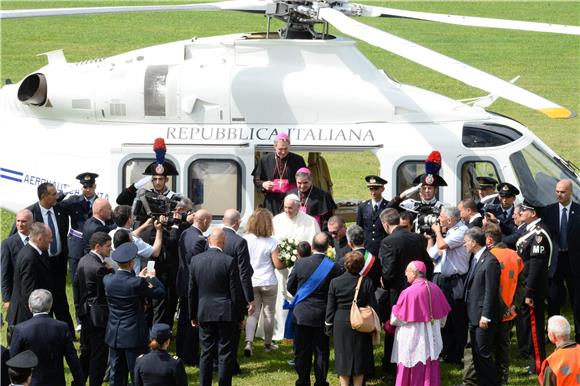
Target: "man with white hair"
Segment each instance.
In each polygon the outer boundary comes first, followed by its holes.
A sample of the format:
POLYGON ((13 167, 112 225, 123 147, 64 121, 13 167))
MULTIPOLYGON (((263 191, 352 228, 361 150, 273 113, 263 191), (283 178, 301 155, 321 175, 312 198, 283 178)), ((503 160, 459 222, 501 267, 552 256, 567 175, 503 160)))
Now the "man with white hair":
POLYGON ((314 218, 300 211, 299 212, 300 201, 299 197, 293 193, 284 198, 283 212, 273 217, 274 235, 279 241, 285 238, 290 238, 294 239, 298 242, 303 241, 311 241, 314 236, 315 235, 320 232, 320 227, 314 218))
POLYGON ((570 340, 570 323, 562 316, 556 315, 549 318, 548 323, 548 338, 556 347, 554 352, 543 361, 539 378, 539 382, 541 386, 571 385, 577 384, 580 380, 580 345, 570 340))
POLYGON ((301 168, 306 167, 304 160, 301 156, 294 153, 289 152, 290 139, 287 133, 280 133, 274 137, 274 152, 266 154, 258 161, 252 174, 255 186, 262 191, 265 197, 263 206, 268 209, 275 215, 282 211, 282 205, 284 196, 296 187, 295 173, 301 168))
POLYGON ((73 385, 84 385, 82 374, 81 365, 73 344, 73 338, 66 323, 54 319, 48 314, 52 308, 53 300, 51 292, 45 289, 36 289, 29 295, 28 306, 34 317, 15 326, 10 347, 11 358, 24 350, 32 350, 38 356, 38 365, 34 368, 33 377, 33 384, 44 385, 44 384, 65 385, 63 357, 67 362, 73 377, 73 385))

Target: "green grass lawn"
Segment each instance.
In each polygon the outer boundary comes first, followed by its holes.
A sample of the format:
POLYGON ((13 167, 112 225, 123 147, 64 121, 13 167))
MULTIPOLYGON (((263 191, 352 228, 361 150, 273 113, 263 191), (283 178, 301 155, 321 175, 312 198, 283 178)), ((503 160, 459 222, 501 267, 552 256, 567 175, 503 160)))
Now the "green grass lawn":
MULTIPOLYGON (((0 75, 2 80, 9 78, 16 82, 45 64, 46 58, 37 54, 62 48, 70 62, 112 55, 138 48, 177 40, 239 32, 265 31, 265 18, 259 15, 230 12, 164 12, 151 13, 42 18, 1 21, 1 54, 0 75)), ((580 38, 574 36, 465 27, 388 18, 375 19, 365 18, 359 20, 425 46, 508 80, 520 74, 519 85, 576 111, 580 111, 580 38)), ((413 1, 371 3, 397 8, 425 11, 565 24, 580 25, 580 1, 506 1, 441 1, 435 2, 413 1)), ((580 124, 578 118, 569 120, 551 120, 540 113, 504 100, 498 100, 491 109, 522 122, 562 156, 580 166, 580 124)), ((359 41, 359 49, 374 63, 400 81, 421 87, 458 99, 481 96, 485 93, 359 41)), ((264 354, 258 342, 253 359, 240 359, 244 375, 235 379, 235 385, 290 385, 294 383, 295 373, 285 363, 291 356, 291 346, 284 342, 279 351, 271 355, 264 354)), ((332 169, 337 199, 360 198, 366 197, 364 186, 355 186, 351 181, 363 175, 378 172, 378 163, 373 156, 356 157, 356 171, 351 160, 342 154, 325 154, 332 169)), ((2 9, 20 8, 134 4, 155 4, 155 2, 85 1, 2 1, 2 9)), ((535 385, 537 380, 523 375, 524 360, 514 360, 510 372, 510 385, 535 385)), ((443 386, 461 383, 461 370, 443 363, 443 386)), ((1 210, 1 236, 5 237, 13 220, 13 215, 1 210)), ((198 370, 187 368, 190 383, 197 384, 198 370)), ((380 363, 380 349, 375 351, 375 363, 380 363)), ((332 374, 328 380, 335 386, 339 382, 332 374)), ((367 385, 385 384, 377 379, 367 385)), ((0 341, 5 345, 5 328, 0 341)), ((571 319, 570 309, 564 312, 571 319)), ((69 287, 69 301, 73 299, 69 287)))

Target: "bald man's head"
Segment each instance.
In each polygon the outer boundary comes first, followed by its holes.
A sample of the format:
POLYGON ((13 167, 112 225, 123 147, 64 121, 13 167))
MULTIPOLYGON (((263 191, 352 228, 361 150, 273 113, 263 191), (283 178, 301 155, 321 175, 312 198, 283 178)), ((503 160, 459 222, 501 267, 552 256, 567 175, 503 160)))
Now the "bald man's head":
POLYGON ((235 209, 227 209, 224 213, 223 221, 223 225, 229 227, 230 227, 236 230, 238 229, 241 221, 241 216, 239 212, 235 209))
POLYGON ((106 199, 102 198, 97 198, 94 202, 92 207, 93 211, 93 216, 102 221, 107 221, 111 219, 112 214, 112 210, 111 205, 106 199))
POLYGON ((197 227, 203 232, 204 232, 208 229, 210 224, 211 224, 212 216, 209 211, 208 211, 204 209, 199 209, 201 210, 196 211, 194 217, 194 222, 193 224, 197 227))
POLYGON ((226 239, 225 233, 222 228, 214 228, 208 238, 208 243, 210 247, 217 247, 223 250, 223 249, 225 245, 225 237, 226 239))
POLYGON ((18 232, 25 235, 29 235, 30 229, 32 225, 33 221, 33 216, 31 211, 27 209, 23 209, 18 211, 16 215, 16 228, 18 232))
POLYGON ((563 179, 557 183, 555 191, 558 202, 564 206, 566 206, 570 203, 572 198, 573 188, 572 181, 568 179, 563 179))

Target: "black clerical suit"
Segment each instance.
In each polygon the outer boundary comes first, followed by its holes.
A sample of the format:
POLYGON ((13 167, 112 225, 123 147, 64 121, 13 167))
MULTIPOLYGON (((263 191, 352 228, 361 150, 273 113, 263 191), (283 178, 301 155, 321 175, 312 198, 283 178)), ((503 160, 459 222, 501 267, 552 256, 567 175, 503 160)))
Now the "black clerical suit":
POLYGON ((189 312, 188 300, 189 284, 189 269, 193 257, 203 252, 207 249, 207 241, 201 230, 194 226, 191 226, 182 233, 179 239, 178 246, 179 263, 177 279, 177 294, 179 298, 179 315, 176 342, 176 353, 183 360, 186 365, 197 365, 199 362, 199 333, 198 328, 193 328, 191 324, 191 318, 189 312))
MULTIPOLYGON (((329 365, 329 338, 324 332, 324 325, 330 281, 341 274, 341 269, 335 262, 333 267, 317 289, 308 297, 296 305, 293 311, 293 321, 295 333, 294 345, 295 355, 295 368, 298 375, 296 386, 310 386, 310 372, 313 360, 313 353, 315 360, 315 386, 329 385, 326 381, 329 365)), ((325 257, 323 253, 315 252, 312 256, 300 259, 296 263, 288 278, 287 287, 288 292, 295 295, 321 263, 325 257)))
POLYGON ((25 350, 32 350, 38 358, 38 365, 33 369, 32 385, 44 386, 48 385, 61 386, 65 385, 65 378, 63 361, 65 357, 73 378, 73 386, 84 385, 83 376, 80 363, 73 344, 73 338, 66 323, 52 319, 48 314, 38 314, 15 327, 10 348, 11 357, 25 350))
POLYGON ((566 297, 564 287, 565 280, 573 308, 575 328, 575 341, 580 344, 580 220, 580 205, 575 202, 571 202, 569 209, 567 207, 566 235, 562 235, 562 211, 559 203, 555 203, 546 207, 542 212, 542 217, 548 227, 553 245, 552 258, 549 270, 550 275, 548 299, 549 315, 558 315, 566 297))
POLYGON ((485 248, 478 259, 473 258, 467 277, 465 287, 465 300, 467 307, 467 312, 472 352, 478 385, 483 386, 489 386, 500 385, 500 377, 499 370, 493 358, 495 334, 498 326, 501 322, 500 311, 499 287, 500 267, 498 260, 485 248), (483 330, 479 325, 482 317, 489 319, 488 328, 483 330))
POLYGON ((28 306, 28 299, 31 293, 37 289, 46 289, 52 292, 53 286, 52 273, 49 258, 46 252, 40 253, 29 243, 21 249, 16 259, 17 261, 14 276, 14 285, 11 300, 6 318, 10 331, 12 327, 31 318, 32 316, 28 306))
POLYGON ((103 282, 103 276, 113 272, 94 251, 81 258, 77 267, 77 273, 73 282, 73 291, 76 313, 82 324, 80 343, 80 359, 85 379, 89 378, 89 386, 95 386, 101 385, 107 368, 108 352, 108 347, 105 341, 105 332, 108 315, 108 309, 103 282))
MULTIPOLYGON (((424 243, 421 235, 409 231, 401 227, 396 227, 391 234, 382 239, 380 246, 379 257, 382 264, 382 275, 383 285, 386 292, 380 300, 379 309, 379 314, 382 321, 386 320, 390 317, 392 306, 397 302, 399 295, 408 285, 405 274, 406 267, 411 262, 415 260, 419 260, 425 263, 427 270, 427 278, 432 278, 434 267, 432 261, 424 247, 424 243)), ((386 334, 384 344, 384 353, 382 361, 383 368, 389 371, 395 372, 395 366, 390 361, 394 340, 392 335, 386 334)))
POLYGON ((233 368, 236 353, 233 351, 236 332, 239 328, 238 324, 245 312, 245 300, 241 288, 240 276, 236 260, 231 256, 227 255, 218 248, 210 247, 207 251, 195 256, 190 263, 189 302, 189 309, 192 320, 196 320, 199 324, 199 336, 201 348, 200 363, 200 386, 211 386, 212 381, 213 358, 217 350, 218 358, 218 378, 220 386, 230 386, 232 382, 233 368))
POLYGON ((20 234, 17 232, 3 241, 1 247, 1 278, 2 300, 4 302, 9 302, 11 298, 13 289, 14 273, 16 265, 16 259, 19 252, 24 246, 24 243, 20 234))
MULTIPOLYGON (((67 238, 69 226, 69 208, 58 201, 52 209, 58 229, 58 236, 60 243, 61 249, 58 255, 50 257, 49 261, 52 274, 52 278, 53 286, 51 290, 53 297, 53 312, 56 319, 61 320, 67 324, 74 335, 74 325, 70 314, 66 292, 67 270, 68 253, 67 242, 67 238)), ((32 212, 34 222, 44 222, 41 209, 38 202, 26 208, 32 212)))
POLYGON ((287 179, 290 184, 296 184, 295 175, 299 169, 306 166, 303 158, 295 153, 289 152, 287 156, 281 160, 277 157, 275 153, 268 153, 262 156, 252 173, 255 186, 263 192, 265 197, 263 206, 271 211, 275 215, 282 211, 283 201, 288 192, 280 193, 263 190, 263 183, 267 181, 272 181, 275 179, 287 179))
POLYGON ((530 306, 524 305, 518 316, 522 318, 523 324, 527 330, 524 333, 528 336, 528 351, 530 355, 530 368, 535 370, 535 352, 533 340, 537 339, 537 343, 539 351, 540 364, 546 357, 544 333, 545 323, 545 307, 544 303, 546 299, 548 291, 548 264, 551 254, 551 250, 553 246, 545 223, 541 220, 530 224, 526 228, 526 232, 517 242, 517 251, 524 263, 524 268, 523 272, 525 280, 525 297, 533 300, 537 336, 534 336, 532 328, 530 306))
POLYGON ((145 351, 148 342, 149 332, 143 309, 142 303, 145 298, 160 298, 165 296, 165 289, 162 283, 155 277, 146 279, 136 276, 134 272, 119 269, 115 273, 106 275, 103 280, 109 310, 109 314, 105 336, 105 341, 110 348, 109 353, 111 371, 110 372, 110 386, 125 385, 129 373, 134 382, 134 367, 136 358, 145 351))

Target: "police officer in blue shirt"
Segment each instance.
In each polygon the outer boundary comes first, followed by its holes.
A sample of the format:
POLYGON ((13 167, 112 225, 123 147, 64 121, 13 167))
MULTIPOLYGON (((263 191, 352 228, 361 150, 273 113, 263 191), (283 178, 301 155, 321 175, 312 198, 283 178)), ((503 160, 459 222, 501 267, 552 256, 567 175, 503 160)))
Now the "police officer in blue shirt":
POLYGON ((183 361, 177 357, 172 357, 167 351, 171 341, 172 333, 169 325, 163 323, 159 323, 152 326, 150 337, 151 340, 149 346, 152 350, 149 354, 141 355, 137 360, 135 366, 135 386, 187 386, 187 377, 184 366, 183 361))
POLYGON ((127 384, 127 377, 130 373, 133 379, 135 363, 138 356, 146 351, 148 332, 148 328, 142 304, 145 298, 161 298, 165 296, 165 289, 163 285, 155 276, 155 271, 148 271, 145 267, 137 277, 133 271, 134 261, 138 251, 136 246, 132 241, 119 245, 112 254, 112 259, 119 264, 119 269, 114 274, 109 274, 103 278, 103 282, 109 310, 109 316, 105 336, 105 341, 109 347, 110 370, 110 386, 123 386, 127 384))

